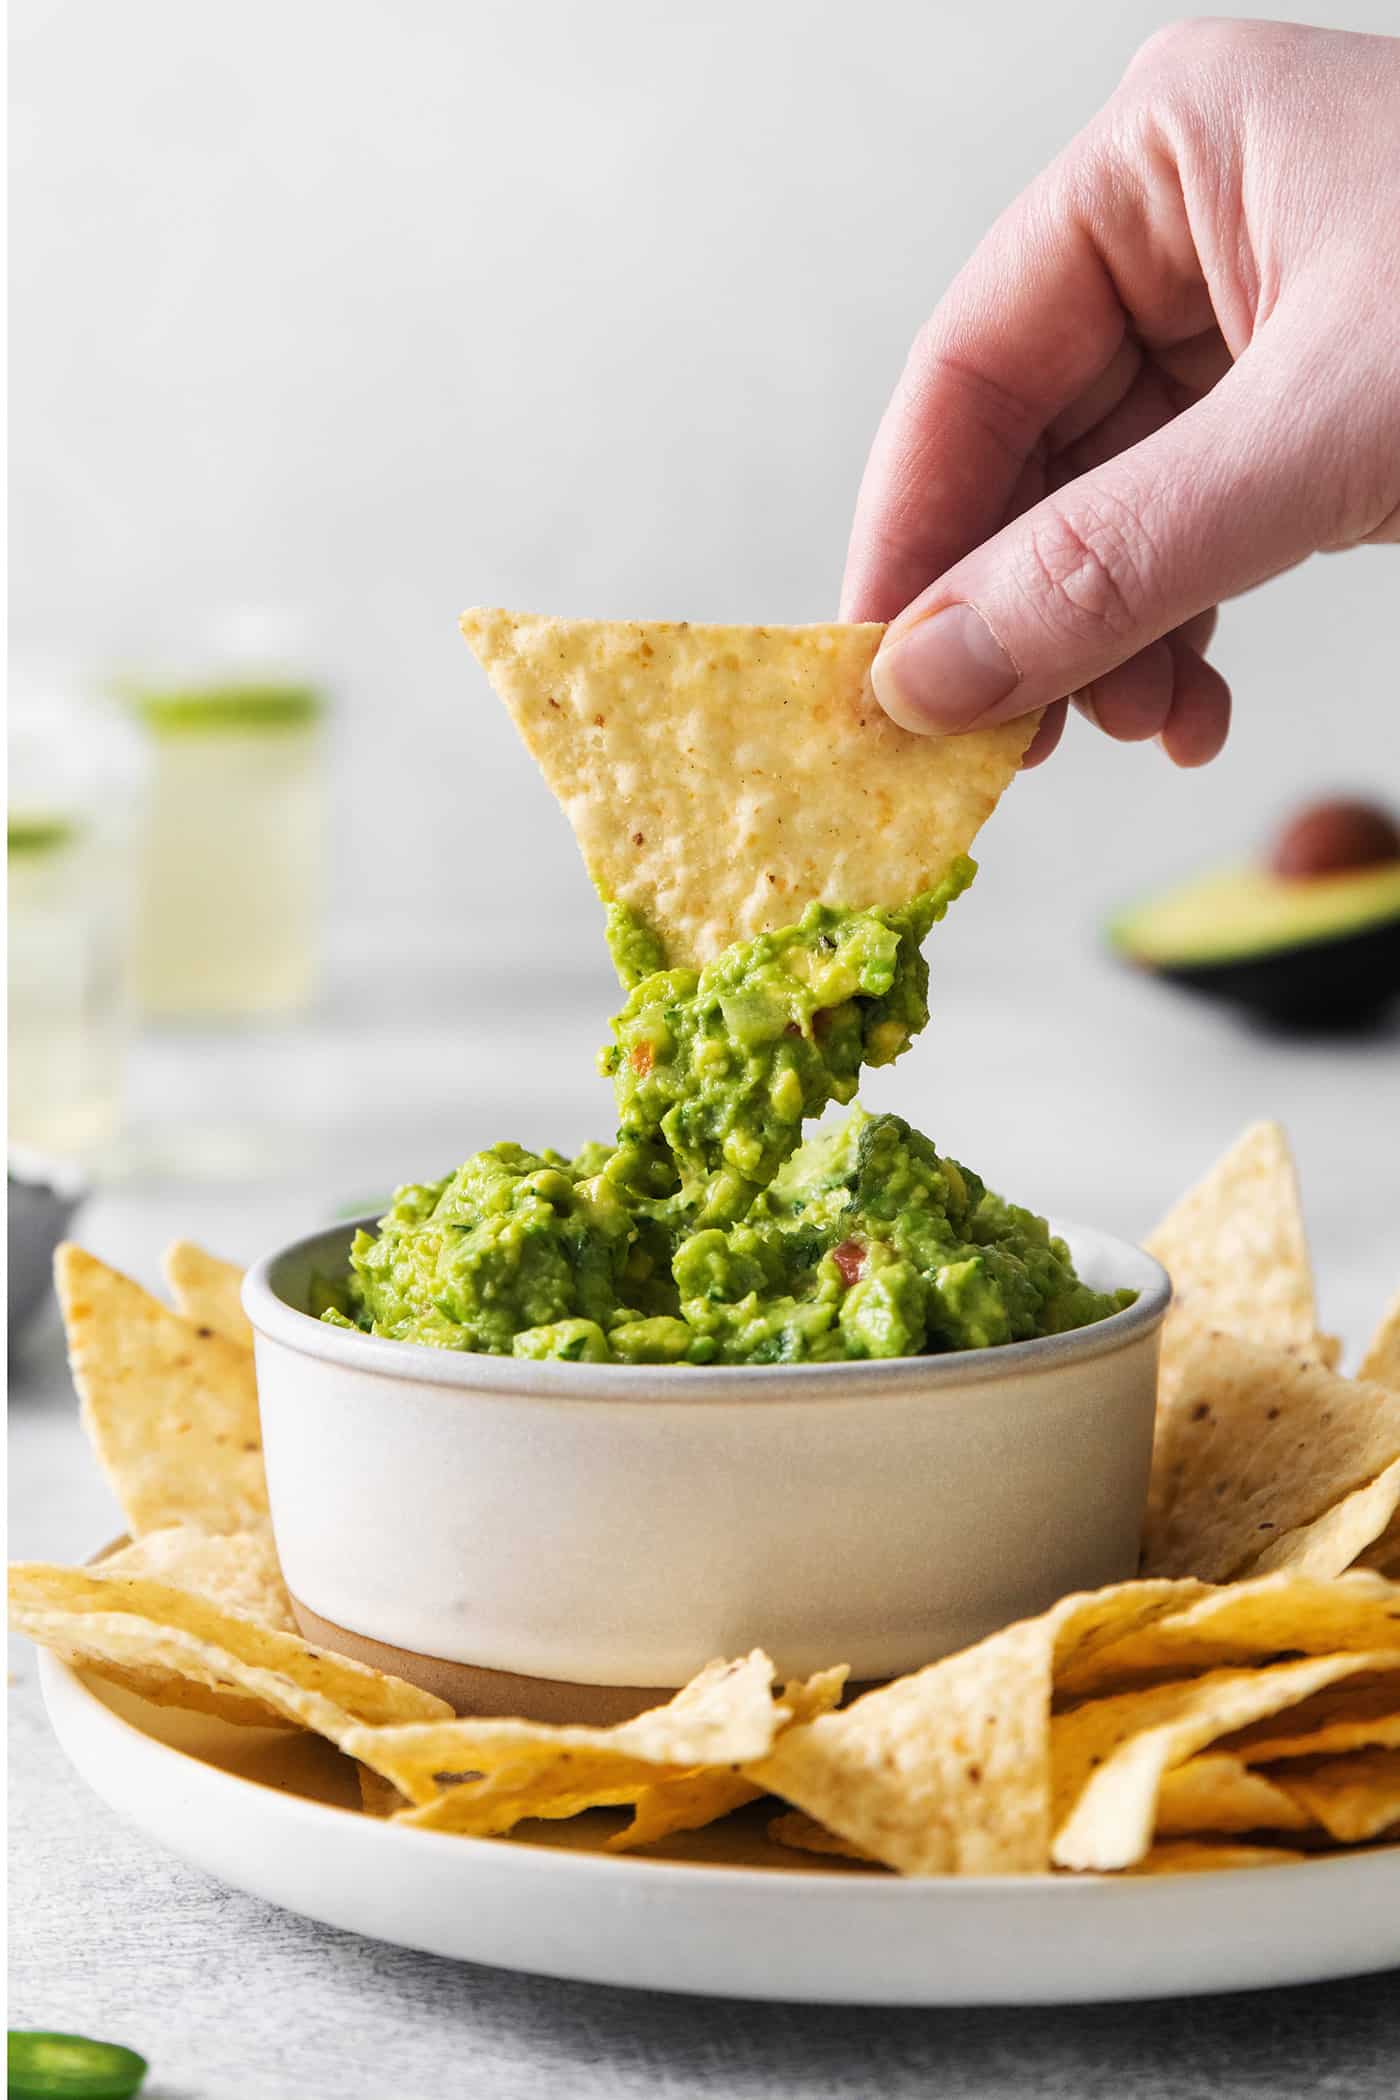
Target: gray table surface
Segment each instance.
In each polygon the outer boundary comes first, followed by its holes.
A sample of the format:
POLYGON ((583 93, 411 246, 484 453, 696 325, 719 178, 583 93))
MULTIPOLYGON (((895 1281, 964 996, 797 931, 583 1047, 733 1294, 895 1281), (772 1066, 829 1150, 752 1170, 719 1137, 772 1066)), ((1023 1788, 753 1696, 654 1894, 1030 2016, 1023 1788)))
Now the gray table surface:
MULTIPOLYGON (((13 1643, 10 1695, 10 2022, 123 2038, 152 2058, 150 2100, 428 2100, 428 2096, 812 2095, 1177 2096, 1391 2096, 1400 2084, 1400 1976, 1202 2001, 1080 2008, 898 2012, 706 2002, 524 1978, 415 1955, 320 1927, 217 1885, 124 1827, 67 1769, 48 1731, 27 1646, 13 1643)), ((1026 1201, 1137 1234, 1250 1116, 1276 1113, 1289 1124, 1302 1166, 1325 1318, 1356 1349, 1400 1272, 1395 1133, 1400 1127, 1400 1036, 1352 1046, 1271 1042, 1074 958, 1046 979, 967 981, 947 995, 929 1045, 873 1091, 1026 1201)), ((590 1012, 553 1016, 500 1059, 500 1017, 477 1013, 410 1034, 368 1016, 332 1012, 302 1031, 152 1041, 135 1068, 137 1135, 124 1178, 88 1206, 79 1236, 98 1253, 153 1284, 162 1243, 184 1233, 240 1259, 323 1219, 341 1202, 361 1207, 400 1170, 420 1174, 499 1134, 533 1134, 541 1089, 549 1089, 555 1141, 571 1144, 608 1119, 581 1074, 598 1027, 590 1012)), ((10 1550, 16 1557, 79 1558, 121 1526, 83 1446, 52 1312, 12 1368, 10 1550)))

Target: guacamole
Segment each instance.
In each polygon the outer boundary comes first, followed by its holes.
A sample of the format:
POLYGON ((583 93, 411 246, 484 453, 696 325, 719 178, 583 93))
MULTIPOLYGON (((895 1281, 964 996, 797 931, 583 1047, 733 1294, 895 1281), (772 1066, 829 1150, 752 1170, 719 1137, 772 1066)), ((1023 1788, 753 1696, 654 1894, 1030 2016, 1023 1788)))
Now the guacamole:
POLYGON ((474 1156, 442 1182, 403 1186, 375 1231, 356 1234, 347 1284, 322 1317, 396 1340, 528 1358, 640 1364, 791 1363, 888 1357, 990 1346, 1093 1324, 1132 1300, 1088 1289, 1042 1218, 1005 1202, 896 1115, 852 1114, 803 1142, 803 1127, 833 1103, 851 1104, 863 1066, 892 1063, 929 1019, 923 939, 974 876, 974 863, 961 857, 940 886, 901 909, 844 910, 813 903, 795 925, 731 946, 700 971, 669 967, 657 938, 630 912, 610 906, 608 942, 628 996, 598 1063, 613 1082, 619 1124, 615 1144, 591 1144, 573 1158, 502 1142, 474 1156))

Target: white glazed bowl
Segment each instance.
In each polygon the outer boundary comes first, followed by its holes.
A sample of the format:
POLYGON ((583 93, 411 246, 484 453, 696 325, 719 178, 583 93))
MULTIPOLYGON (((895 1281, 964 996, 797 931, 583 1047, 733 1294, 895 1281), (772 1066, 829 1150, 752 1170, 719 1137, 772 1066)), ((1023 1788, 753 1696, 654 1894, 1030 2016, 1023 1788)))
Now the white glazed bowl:
POLYGON ((271 1511, 285 1576, 307 1636, 431 1685, 463 1709, 583 1718, 633 1711, 658 1689, 679 1686, 709 1659, 763 1645, 785 1675, 846 1661, 856 1682, 899 1675, 1077 1589, 1134 1573, 1151 1449, 1160 1325, 1171 1293, 1165 1271, 1141 1250, 1088 1229, 1062 1228, 1086 1282, 1138 1290, 1135 1305, 1086 1330, 977 1352, 814 1366, 636 1367, 518 1360, 382 1340, 325 1324, 305 1313, 313 1276, 344 1274, 353 1225, 339 1225, 269 1256, 249 1273, 242 1296, 253 1326, 271 1511))

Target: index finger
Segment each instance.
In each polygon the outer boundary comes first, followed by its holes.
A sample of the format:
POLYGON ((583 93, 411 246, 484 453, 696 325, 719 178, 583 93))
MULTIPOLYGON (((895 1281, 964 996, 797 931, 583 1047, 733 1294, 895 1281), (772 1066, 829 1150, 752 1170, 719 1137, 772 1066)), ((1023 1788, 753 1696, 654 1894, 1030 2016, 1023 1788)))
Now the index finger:
POLYGON ((1123 162, 1111 137, 1086 133, 1001 216, 957 278, 918 337, 877 434, 858 498, 842 594, 844 619, 891 620, 939 575, 1003 525, 1017 487, 1031 474, 1046 431, 1111 367, 1133 325, 1148 339, 1177 340, 1201 327, 1204 284, 1182 265, 1181 225, 1150 206, 1140 174, 1123 162))

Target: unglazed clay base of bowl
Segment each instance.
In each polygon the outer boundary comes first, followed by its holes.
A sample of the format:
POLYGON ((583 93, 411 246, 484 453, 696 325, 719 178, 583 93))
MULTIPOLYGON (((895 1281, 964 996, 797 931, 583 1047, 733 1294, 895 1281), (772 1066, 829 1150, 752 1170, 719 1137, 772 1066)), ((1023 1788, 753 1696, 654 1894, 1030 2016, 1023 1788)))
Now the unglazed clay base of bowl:
POLYGON ((782 1679, 844 1661, 857 1681, 879 1681, 919 1667, 1071 1592, 1134 1573, 1152 1441, 1158 1338, 1171 1287, 1159 1266, 1139 1250, 1092 1232, 1064 1227, 1081 1273, 1095 1286, 1137 1288, 1138 1303, 1092 1328, 1002 1348, 891 1361, 756 1367, 636 1367, 519 1360, 391 1342, 324 1324, 305 1313, 314 1276, 343 1272, 353 1224, 289 1246, 250 1271, 243 1298, 254 1329, 271 1514, 286 1580, 317 1639, 429 1685, 468 1711, 609 1719, 664 1697, 712 1659, 765 1647, 782 1679))
POLYGON ((447 1701, 463 1717, 511 1717, 529 1721, 607 1726, 626 1720, 664 1701, 669 1693, 658 1688, 588 1685, 521 1675, 426 1655, 367 1637, 321 1617, 292 1595, 292 1609, 303 1637, 316 1645, 428 1690, 447 1701))
MULTIPOLYGON (((580 1684, 491 1670, 418 1653, 366 1637, 322 1618, 292 1595, 292 1609, 303 1637, 316 1645, 412 1683, 445 1699, 462 1717, 509 1717, 531 1721, 608 1726, 631 1718, 665 1701, 679 1686, 668 1688, 580 1684)), ((847 1686, 847 1699, 873 1687, 865 1683, 847 1686)))

